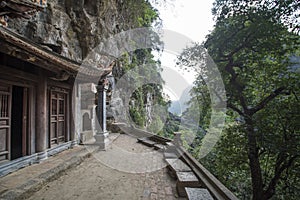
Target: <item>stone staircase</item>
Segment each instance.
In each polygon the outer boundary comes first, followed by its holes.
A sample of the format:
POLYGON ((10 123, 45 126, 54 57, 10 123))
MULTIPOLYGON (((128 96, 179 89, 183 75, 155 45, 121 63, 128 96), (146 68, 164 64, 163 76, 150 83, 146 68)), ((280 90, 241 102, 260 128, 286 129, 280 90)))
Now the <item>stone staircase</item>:
POLYGON ((147 137, 143 137, 145 138, 140 138, 136 139, 139 140, 137 141, 149 147, 154 147, 154 145, 158 144, 149 138, 147 137))
POLYGON ((145 137, 141 138, 137 138, 138 142, 162 152, 164 154, 164 158, 168 166, 167 166, 170 176, 177 179, 176 187, 178 195, 182 197, 185 197, 190 200, 212 200, 214 199, 206 188, 203 188, 203 186, 193 171, 184 161, 180 159, 180 156, 176 148, 178 148, 171 142, 161 142, 154 140, 150 137, 145 137))

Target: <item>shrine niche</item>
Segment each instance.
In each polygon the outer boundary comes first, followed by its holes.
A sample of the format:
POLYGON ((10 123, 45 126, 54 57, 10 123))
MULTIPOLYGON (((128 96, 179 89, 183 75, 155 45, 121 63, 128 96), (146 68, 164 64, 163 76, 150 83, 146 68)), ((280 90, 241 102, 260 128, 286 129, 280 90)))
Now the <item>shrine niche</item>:
POLYGON ((96 130, 95 126, 96 122, 96 107, 95 102, 96 88, 95 84, 91 83, 82 83, 84 84, 79 84, 79 88, 80 92, 79 96, 80 102, 80 108, 81 116, 77 116, 80 120, 80 143, 84 144, 85 143, 90 142, 95 134, 96 130))
POLYGON ((83 117, 82 118, 83 127, 83 131, 90 131, 92 129, 90 116, 89 115, 88 113, 84 113, 83 117))

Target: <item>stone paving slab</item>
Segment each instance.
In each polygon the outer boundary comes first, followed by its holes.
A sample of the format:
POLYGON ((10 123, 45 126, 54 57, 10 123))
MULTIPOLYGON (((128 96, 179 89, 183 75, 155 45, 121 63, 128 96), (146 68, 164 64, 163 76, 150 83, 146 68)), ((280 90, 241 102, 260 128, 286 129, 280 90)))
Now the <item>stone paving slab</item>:
POLYGON ((155 144, 154 147, 155 150, 164 151, 166 148, 166 146, 162 144, 155 144))
POLYGON ((51 157, 39 164, 34 164, 25 168, 19 170, 1 178, 0 181, 1 190, 0 193, 0 199, 20 199, 25 198, 33 192, 41 188, 45 183, 50 181, 58 177, 60 173, 79 164, 86 158, 89 156, 89 152, 85 151, 84 147, 77 146, 72 149, 63 152, 56 156, 51 157), (77 156, 73 155, 76 152, 77 156))
POLYGON ((138 138, 138 141, 143 144, 149 147, 152 147, 157 143, 153 141, 148 138, 138 138))
MULTIPOLYGON (((29 196, 34 192, 40 189, 44 185, 48 182, 54 180, 62 174, 63 172, 76 166, 83 162, 85 159, 91 156, 93 151, 96 151, 98 147, 95 145, 90 145, 88 151, 86 146, 82 146, 78 145, 68 150, 66 150, 48 158, 40 163, 32 165, 11 173, 5 176, 0 178, 0 199, 23 199, 29 196)), ((119 134, 111 134, 110 137, 112 142, 119 134)))
POLYGON ((167 173, 166 164, 161 153, 156 151, 152 148, 146 146, 136 142, 136 138, 130 137, 122 133, 106 151, 97 151, 89 158, 71 170, 67 170, 64 175, 46 185, 42 189, 31 196, 29 200, 41 199, 48 200, 53 199, 53 195, 59 195, 59 200, 75 199, 98 200, 98 199, 105 200, 167 200, 182 200, 186 198, 178 197, 176 189, 176 180, 172 179, 167 173), (150 165, 149 169, 142 167, 150 165))
POLYGON ((164 152, 164 158, 167 159, 178 159, 178 156, 174 153, 164 152))
POLYGON ((176 189, 176 181, 168 175, 165 162, 162 153, 150 148, 137 143, 135 138, 129 137, 122 133, 109 147, 106 151, 95 151, 98 149, 92 145, 78 146, 60 153, 51 157, 39 164, 35 164, 12 173, 0 178, 0 199, 53 199, 113 199, 130 199, 153 200, 163 199, 182 200, 186 198, 178 197, 176 189), (100 157, 108 158, 113 164, 119 164, 120 170, 107 165, 107 163, 99 162, 100 157), (125 152, 126 157, 116 156, 120 149, 125 152), (143 172, 137 167, 132 166, 145 166, 147 171, 143 172), (131 172, 123 172, 124 166, 133 171, 131 172), (94 148, 94 152, 90 151, 94 148))
POLYGON ((179 159, 166 159, 166 161, 170 167, 174 172, 190 172, 192 171, 190 167, 181 160, 179 159))
POLYGON ((183 182, 198 182, 198 179, 193 172, 176 172, 176 173, 178 180, 178 181, 183 182))
POLYGON ((186 187, 185 190, 187 194, 188 199, 191 200, 214 200, 213 198, 207 189, 201 188, 190 188, 186 187))
POLYGON ((185 197, 186 196, 185 187, 199 187, 201 186, 198 179, 193 172, 176 172, 177 180, 176 186, 179 196, 185 197))
POLYGON ((181 160, 177 158, 172 158, 170 159, 166 159, 166 161, 168 165, 169 173, 171 177, 177 178, 176 176, 176 172, 192 172, 191 168, 181 160))

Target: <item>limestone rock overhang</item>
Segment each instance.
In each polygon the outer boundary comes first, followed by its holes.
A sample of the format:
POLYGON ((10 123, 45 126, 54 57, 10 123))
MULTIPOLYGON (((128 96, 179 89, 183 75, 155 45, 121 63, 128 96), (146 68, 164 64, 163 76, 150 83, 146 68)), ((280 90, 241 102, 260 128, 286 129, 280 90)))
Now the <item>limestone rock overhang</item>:
POLYGON ((102 77, 110 73, 115 62, 113 62, 107 66, 103 66, 99 64, 98 66, 89 66, 75 61, 62 56, 56 53, 51 51, 37 43, 34 42, 12 31, 7 28, 0 26, 0 51, 5 54, 15 57, 23 61, 27 62, 55 73, 60 74, 64 72, 71 76, 76 77, 76 76, 81 80, 86 80, 97 77, 102 77))
POLYGON ((38 11, 39 11, 43 10, 46 5, 46 1, 28 0, 1 0, 0 3, 0 16, 8 16, 14 18, 18 18, 20 17, 29 19, 30 17, 38 11))

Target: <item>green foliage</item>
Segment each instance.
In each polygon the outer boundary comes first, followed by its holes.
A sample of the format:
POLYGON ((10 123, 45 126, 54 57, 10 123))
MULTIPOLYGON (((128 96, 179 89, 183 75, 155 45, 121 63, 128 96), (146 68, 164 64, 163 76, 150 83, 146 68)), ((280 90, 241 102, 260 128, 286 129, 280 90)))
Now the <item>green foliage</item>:
POLYGON ((277 175, 279 169, 288 164, 292 165, 283 170, 281 178, 278 182, 276 198, 297 199, 300 189, 299 178, 300 162, 298 158, 300 150, 300 124, 299 122, 300 104, 298 99, 300 90, 298 86, 298 90, 294 94, 288 95, 283 95, 277 98, 273 101, 263 110, 256 114, 256 127, 260 127, 257 130, 259 146, 261 147, 261 162, 264 178, 264 182, 270 182, 276 173, 277 175), (280 164, 280 160, 284 160, 280 164))
POLYGON ((247 157, 245 156, 247 152, 245 148, 246 143, 246 139, 243 134, 244 134, 241 125, 235 122, 231 122, 227 127, 218 143, 210 154, 201 160, 200 160, 205 166, 208 169, 215 174, 215 176, 233 192, 236 193, 239 199, 250 199, 251 195, 251 183, 249 166, 247 162, 247 157))
MULTIPOLYGON (((135 89, 131 97, 131 101, 135 104, 130 106, 129 113, 133 121, 137 125, 141 128, 145 127, 146 121, 146 112, 145 107, 147 98, 146 98, 148 91, 152 95, 156 97, 156 101, 161 100, 161 87, 159 82, 156 84, 150 84, 140 87, 141 83, 140 77, 142 76, 144 79, 149 80, 153 79, 155 80, 159 79, 159 63, 153 60, 153 56, 151 53, 151 49, 138 49, 137 51, 131 52, 126 53, 118 60, 119 68, 114 70, 116 72, 115 76, 117 80, 127 73, 130 73, 130 77, 134 80, 134 85, 130 85, 127 87, 131 87, 135 89), (142 65, 146 65, 147 67, 138 68, 142 65)), ((160 78, 161 82, 162 84, 162 80, 160 78)))
MULTIPOLYGON (((173 137, 174 130, 178 130, 178 126, 179 122, 170 115, 167 110, 170 102, 163 98, 162 91, 162 87, 163 81, 160 76, 161 69, 159 61, 155 61, 151 51, 159 51, 162 49, 162 45, 158 38, 154 34, 152 39, 151 37, 152 48, 146 49, 138 49, 133 52, 124 53, 118 60, 113 72, 117 82, 123 75, 129 72, 131 77, 135 82, 133 85, 129 86, 135 89, 131 97, 131 99, 134 105, 124 105, 126 106, 130 106, 129 111, 130 118, 135 124, 137 126, 166 137, 173 137), (149 124, 147 120, 146 103, 147 105, 147 94, 151 94, 152 98, 151 113, 152 122, 149 124), (156 80, 156 84, 148 84, 140 87, 142 81, 140 79, 141 77, 146 80, 156 80), (139 66, 147 66, 140 69, 139 66)), ((158 10, 155 9, 154 6, 162 6, 171 5, 174 0, 165 0, 161 1, 155 0, 147 1, 149 0, 126 0, 118 2, 124 24, 125 30, 134 28, 149 27, 154 27, 156 28, 161 26, 158 10)))
MULTIPOLYGON (((147 84, 140 88, 137 88, 133 94, 132 93, 131 99, 134 103, 134 105, 131 105, 130 110, 129 108, 130 114, 130 115, 134 123, 140 127, 138 128, 146 129, 154 133, 160 133, 163 126, 163 124, 164 120, 162 118, 165 114, 167 112, 166 109, 167 108, 166 103, 162 96, 162 85, 161 87, 162 82, 159 84, 147 84), (147 124, 147 115, 146 111, 147 97, 148 94, 151 94, 151 116, 152 122, 149 124, 147 124), (154 109, 156 105, 160 105, 162 109, 154 110, 154 109)), ((152 74, 154 73, 153 71, 152 74)))
POLYGON ((121 12, 123 16, 124 24, 126 24, 129 26, 128 29, 132 28, 147 27, 151 27, 153 22, 154 22, 159 19, 158 12, 152 5, 151 5, 149 1, 145 0, 127 0, 123 1, 120 1, 121 6, 121 12))
POLYGON ((163 135, 163 131, 162 130, 164 129, 162 129, 164 125, 165 124, 161 121, 160 117, 156 116, 152 121, 150 125, 147 128, 147 130, 153 133, 157 133, 159 135, 163 135))
POLYGON ((145 6, 143 16, 139 17, 138 16, 137 22, 138 20, 138 25, 142 27, 143 26, 149 26, 149 24, 150 24, 155 20, 153 19, 157 19, 158 16, 157 11, 153 10, 153 8, 149 8, 147 5, 143 5, 145 6))
MULTIPOLYGON (((298 17, 295 13, 300 6, 296 1, 278 1, 216 0, 213 11, 216 17, 216 24, 214 30, 208 35, 204 46, 217 65, 226 88, 228 112, 227 121, 228 125, 221 140, 211 153, 202 161, 213 173, 242 199, 268 199, 272 198, 279 199, 296 199, 299 194, 299 147, 300 141, 299 130, 299 87, 300 83, 299 70, 299 59, 297 64, 292 63, 290 58, 300 56, 299 51, 300 42, 298 17)), ((203 63, 208 62, 204 55, 202 46, 197 44, 193 47, 186 49, 180 57, 181 64, 188 68, 200 67, 196 63, 203 63)), ((198 101, 200 110, 207 109, 208 91, 199 77, 194 90, 194 103, 198 101)), ((208 124, 209 109, 204 113, 207 117, 200 117, 201 125, 206 128, 208 124)), ((189 150, 197 157, 197 146, 189 150)), ((198 69, 200 76, 202 68, 198 69)), ((200 140, 197 145, 202 145, 200 140)))
POLYGON ((179 131, 180 123, 180 117, 177 116, 171 113, 168 113, 167 116, 166 122, 165 122, 162 133, 160 135, 164 137, 166 137, 172 139, 173 139, 174 135, 174 132, 178 132, 179 131))
POLYGON ((199 123, 195 123, 198 124, 202 125, 203 130, 208 130, 208 126, 210 121, 211 115, 211 101, 208 88, 202 76, 200 76, 202 75, 198 76, 194 83, 195 85, 192 90, 191 93, 192 97, 190 101, 189 102, 189 110, 195 110, 199 112, 187 112, 188 115, 199 115, 197 116, 192 116, 189 118, 193 119, 197 119, 199 118, 199 123))
MULTIPOLYGON (((128 86, 134 89, 131 99, 134 105, 123 105, 125 106, 129 106, 129 114, 132 121, 140 128, 146 128, 147 122, 147 115, 146 110, 147 96, 148 92, 153 97, 151 102, 153 105, 157 104, 166 106, 167 102, 162 98, 162 86, 163 82, 160 76, 160 63, 154 59, 151 51, 161 49, 161 44, 154 35, 151 39, 152 43, 152 48, 146 49, 138 49, 132 52, 126 52, 117 60, 117 64, 114 68, 113 73, 117 82, 124 74, 129 73, 132 80, 134 80, 134 84, 128 86), (145 80, 158 80, 156 84, 148 84, 141 87, 142 83, 141 77, 145 80), (141 66, 147 66, 145 67, 139 67, 141 66)), ((156 24, 153 23, 159 21, 158 11, 146 0, 126 0, 119 2, 124 22, 129 30, 131 28, 150 27, 156 24)), ((157 116, 152 116, 154 122, 148 127, 150 131, 158 131, 158 128, 162 126, 162 120, 157 116)))
POLYGON ((271 0, 266 0, 262 1, 258 0, 215 0, 214 6, 212 12, 215 16, 218 22, 224 19, 229 18, 233 16, 249 15, 253 14, 254 15, 259 14, 265 17, 275 23, 282 24, 289 28, 290 31, 299 34, 299 8, 300 6, 298 1, 290 0, 281 1, 271 0))
POLYGON ((135 124, 139 127, 144 127, 145 123, 145 113, 144 109, 141 109, 141 107, 133 107, 135 108, 131 108, 130 111, 129 109, 130 115, 132 118, 133 122, 135 122, 135 124))

